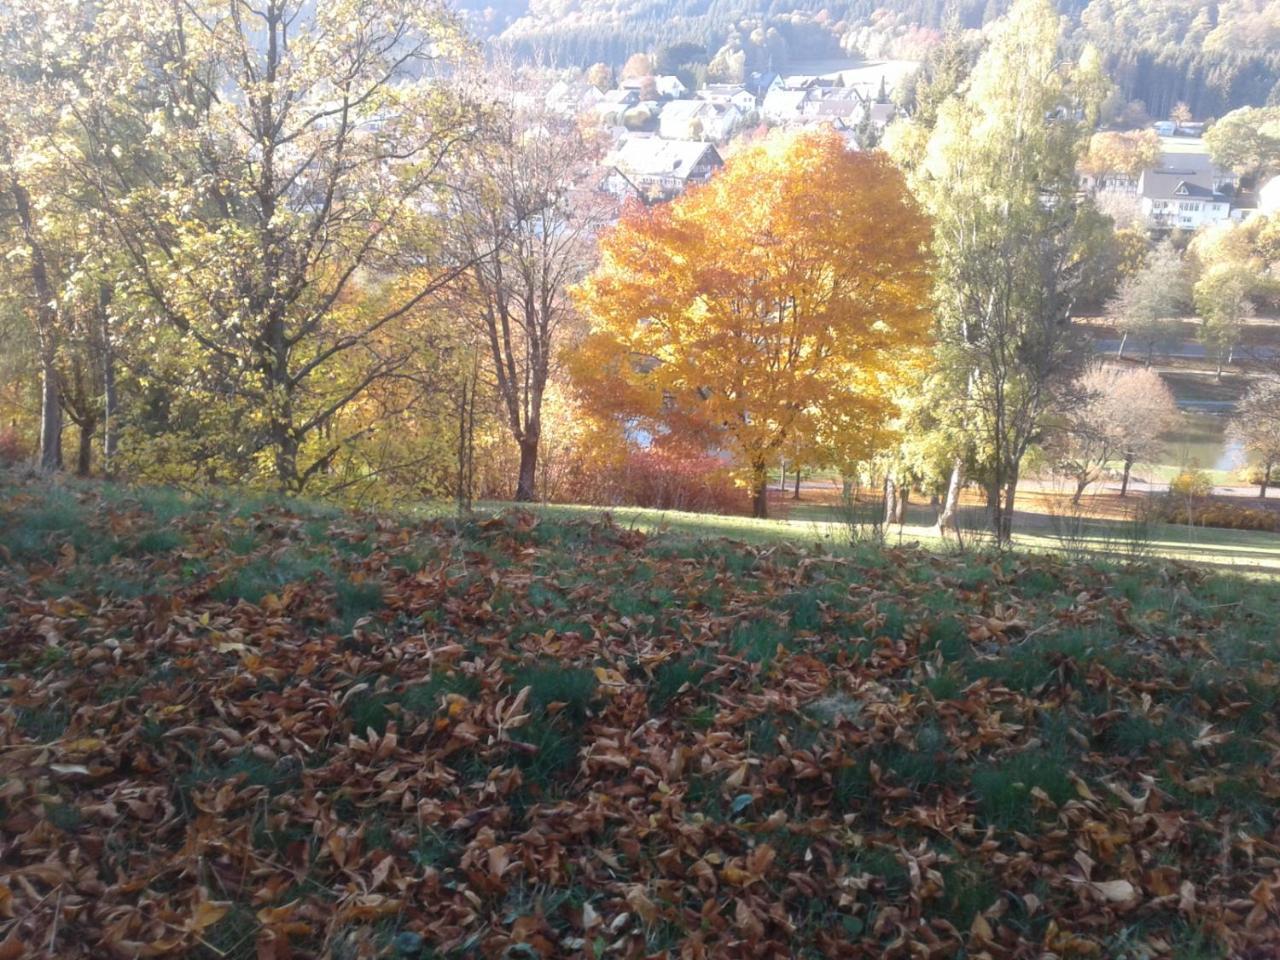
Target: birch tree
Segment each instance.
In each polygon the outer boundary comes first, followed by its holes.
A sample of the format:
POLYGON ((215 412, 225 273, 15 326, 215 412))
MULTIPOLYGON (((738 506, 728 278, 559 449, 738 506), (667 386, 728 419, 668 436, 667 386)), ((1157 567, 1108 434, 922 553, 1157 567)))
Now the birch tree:
POLYGON ((153 325, 149 334, 174 362, 173 376, 202 414, 194 431, 207 451, 211 433, 227 433, 217 452, 230 460, 236 479, 262 480, 296 493, 325 472, 353 441, 381 428, 378 424, 344 422, 343 412, 381 378, 394 373, 408 358, 377 334, 408 316, 467 266, 442 258, 438 214, 447 157, 476 134, 478 112, 436 76, 466 51, 454 18, 438 4, 416 0, 336 0, 320 4, 294 0, 170 3, 165 0, 123 0, 98 9, 90 31, 69 36, 65 44, 86 50, 82 80, 62 118, 61 159, 91 194, 103 227, 129 264, 130 295, 153 325))
POLYGON ((1078 198, 1074 169, 1103 91, 1095 56, 1075 65, 1062 59, 1060 19, 1048 0, 1016 0, 1008 15, 991 27, 989 43, 963 88, 942 104, 912 180, 935 224, 934 249, 939 265, 935 295, 939 346, 936 360, 947 375, 946 393, 939 398, 964 425, 968 443, 957 454, 941 524, 952 526, 966 463, 975 469, 987 488, 993 529, 1000 542, 1009 540, 1020 467, 1026 451, 1039 438, 1047 415, 1071 383, 1080 356, 1070 317, 1075 291, 1085 281, 1091 239, 1107 226, 1091 204, 1078 198))

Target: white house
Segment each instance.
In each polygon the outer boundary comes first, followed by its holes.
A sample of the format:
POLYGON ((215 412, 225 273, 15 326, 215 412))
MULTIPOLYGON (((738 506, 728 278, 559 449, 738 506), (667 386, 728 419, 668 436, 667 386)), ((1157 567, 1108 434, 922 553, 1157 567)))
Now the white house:
POLYGON ((1264 215, 1272 215, 1280 213, 1280 176, 1276 176, 1262 185, 1257 192, 1257 211, 1264 215))
POLYGON ((1186 173, 1155 171, 1145 171, 1138 181, 1138 196, 1141 211, 1151 225, 1158 228, 1194 230, 1204 225, 1229 219, 1231 210, 1231 197, 1214 189, 1212 175, 1208 173, 1186 173))
POLYGON ((640 103, 638 91, 621 88, 616 88, 603 93, 601 98, 595 106, 595 110, 606 123, 616 124, 621 122, 621 118, 626 112, 640 103))
POLYGON ((704 182, 724 163, 715 147, 706 142, 649 138, 626 138, 606 163, 608 171, 604 181, 604 188, 618 197, 633 195, 646 200, 663 200, 678 195, 690 186, 704 182))
POLYGON ((620 88, 636 91, 643 99, 643 90, 651 82, 658 98, 670 99, 682 97, 687 94, 688 89, 679 78, 673 75, 661 75, 659 76, 645 76, 625 78, 619 84, 620 88))
POLYGON ((808 93, 805 89, 794 90, 783 87, 773 87, 766 93, 761 110, 764 119, 773 124, 784 124, 800 120, 802 116, 802 109, 808 93))
POLYGON ((714 103, 732 105, 745 115, 750 113, 757 109, 757 98, 741 84, 731 84, 713 83, 708 84, 697 93, 697 98, 714 103))
POLYGON ((544 100, 547 109, 564 116, 577 116, 594 108, 603 100, 603 94, 594 86, 586 83, 558 80, 548 88, 544 100))
POLYGON ((728 140, 744 117, 737 107, 727 103, 715 103, 704 100, 676 100, 665 104, 659 117, 659 135, 667 139, 676 140, 703 140, 721 142, 728 140))
POLYGON ((806 96, 801 105, 800 110, 802 117, 807 119, 840 120, 856 122, 863 115, 865 100, 857 91, 843 87, 821 87, 815 86, 806 90, 806 96))

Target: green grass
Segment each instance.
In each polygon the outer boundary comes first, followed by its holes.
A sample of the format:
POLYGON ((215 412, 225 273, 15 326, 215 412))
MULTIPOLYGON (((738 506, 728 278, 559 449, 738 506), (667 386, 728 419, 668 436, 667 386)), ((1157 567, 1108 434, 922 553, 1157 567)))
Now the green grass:
MULTIPOLYGON (((0 820, 46 831, 62 852, 107 878, 103 910, 129 910, 142 896, 190 904, 202 885, 233 906, 185 955, 253 956, 258 910, 295 902, 325 916, 357 890, 368 918, 341 927, 386 954, 404 932, 420 955, 465 955, 473 929, 445 941, 432 925, 440 909, 470 910, 504 950, 516 925, 545 924, 561 940, 580 938, 586 902, 610 925, 626 909, 633 949, 682 951, 696 928, 709 955, 742 933, 702 922, 704 908, 735 923, 736 899, 776 898, 789 919, 768 932, 800 955, 885 949, 881 916, 921 916, 935 931, 958 930, 952 956, 983 950, 969 932, 981 912, 1006 940, 1043 953, 1049 917, 1095 939, 1102 956, 1140 956, 1158 938, 1165 955, 1224 956, 1212 916, 1157 909, 1100 910, 1082 895, 1073 853, 1089 852, 1097 878, 1143 879, 1157 865, 1173 866, 1196 883, 1203 908, 1245 900, 1274 867, 1259 851, 1280 825, 1274 799, 1280 583, 1167 563, 1069 562, 1045 549, 954 555, 795 535, 804 525, 685 515, 614 511, 615 518, 651 532, 642 538, 584 508, 537 508, 539 523, 382 519, 270 498, 170 495, 77 483, 47 493, 0 478, 0 544, 13 559, 0 567, 0 785, 0 820), (209 824, 234 842, 201 874, 163 869, 209 824), (438 901, 405 900, 381 916, 371 890, 390 897, 403 878, 429 885, 438 901), (1142 827, 1122 795, 1145 796, 1161 827, 1142 827), (655 905, 652 920, 636 920, 639 890, 655 905), (129 810, 106 823, 103 796, 129 810), (1240 838, 1224 869, 1222 837, 1240 838), (370 873, 389 858, 394 869, 375 883, 370 873), (743 878, 754 857, 766 875, 743 878)), ((298 952, 324 953, 319 937, 299 936, 298 952)))

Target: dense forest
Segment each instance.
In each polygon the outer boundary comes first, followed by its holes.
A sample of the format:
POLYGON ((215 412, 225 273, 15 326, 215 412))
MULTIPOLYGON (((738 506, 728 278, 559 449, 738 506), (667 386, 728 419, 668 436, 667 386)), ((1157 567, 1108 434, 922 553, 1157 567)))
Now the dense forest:
MULTIPOLYGON (((468 11, 474 30, 503 43, 519 57, 564 66, 619 65, 636 52, 662 53, 671 47, 683 51, 676 63, 700 62, 704 65, 744 52, 749 69, 784 71, 792 62, 843 55, 923 59, 948 30, 977 30, 1006 12, 1009 0, 851 0, 829 3, 818 0, 628 0, 625 4, 595 0, 503 0, 468 11)), ((1219 4, 1185 0, 1058 0, 1057 7, 1068 20, 1070 42, 1078 49, 1090 43, 1104 53, 1106 68, 1124 101, 1140 100, 1152 117, 1165 116, 1177 102, 1185 102, 1196 117, 1216 117, 1236 107, 1280 102, 1280 0, 1228 0, 1219 4)))

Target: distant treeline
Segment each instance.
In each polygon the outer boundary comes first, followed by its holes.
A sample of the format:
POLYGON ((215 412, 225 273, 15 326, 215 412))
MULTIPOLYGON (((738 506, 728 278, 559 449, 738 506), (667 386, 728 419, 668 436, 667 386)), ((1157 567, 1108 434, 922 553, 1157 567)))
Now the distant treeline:
MULTIPOLYGON (((518 57, 559 66, 622 65, 631 54, 679 46, 703 48, 707 63, 722 49, 765 48, 771 69, 785 70, 792 61, 859 53, 868 29, 882 41, 874 54, 919 55, 918 49, 894 50, 895 38, 918 43, 921 29, 942 35, 947 29, 976 29, 1007 11, 1009 0, 778 0, 511 0, 471 12, 477 30, 502 44, 518 57)), ((1141 100, 1153 117, 1166 117, 1176 103, 1185 102, 1197 118, 1216 117, 1240 106, 1280 103, 1280 0, 1248 3, 1203 3, 1196 0, 1059 0, 1058 7, 1072 25, 1070 33, 1078 48, 1090 43, 1102 50, 1109 71, 1125 100, 1141 100)))

